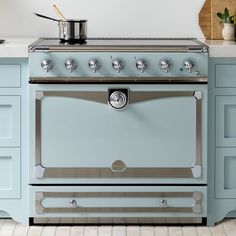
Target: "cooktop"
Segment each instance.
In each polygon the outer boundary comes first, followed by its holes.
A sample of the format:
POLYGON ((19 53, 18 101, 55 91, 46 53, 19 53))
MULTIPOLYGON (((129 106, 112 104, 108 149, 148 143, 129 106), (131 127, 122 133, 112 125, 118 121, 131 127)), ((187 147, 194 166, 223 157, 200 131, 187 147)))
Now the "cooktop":
POLYGON ((54 38, 42 38, 31 44, 28 51, 38 51, 36 50, 45 51, 51 51, 49 50, 55 51, 59 50, 60 51, 67 51, 71 50, 72 51, 97 50, 101 51, 105 50, 132 50, 132 48, 135 50, 141 49, 152 50, 156 51, 157 50, 166 51, 170 50, 179 51, 188 51, 190 50, 202 52, 208 52, 208 47, 204 44, 198 40, 193 38, 89 38, 84 42, 73 43, 65 42, 61 42, 60 39, 54 38))

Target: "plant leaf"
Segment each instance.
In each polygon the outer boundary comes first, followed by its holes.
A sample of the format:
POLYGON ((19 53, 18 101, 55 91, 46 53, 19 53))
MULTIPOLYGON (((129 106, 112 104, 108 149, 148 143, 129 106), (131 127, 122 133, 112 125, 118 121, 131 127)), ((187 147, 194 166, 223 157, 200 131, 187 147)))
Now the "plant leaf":
POLYGON ((223 14, 219 12, 216 14, 220 19, 223 19, 223 14))
POLYGON ((225 9, 224 13, 225 17, 229 17, 229 12, 228 8, 225 8, 225 9))

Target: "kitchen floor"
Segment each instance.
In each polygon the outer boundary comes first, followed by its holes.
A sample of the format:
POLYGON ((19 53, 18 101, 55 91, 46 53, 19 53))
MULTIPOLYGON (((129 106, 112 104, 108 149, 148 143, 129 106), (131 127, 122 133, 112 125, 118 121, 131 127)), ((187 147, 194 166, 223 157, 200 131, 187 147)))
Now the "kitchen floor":
POLYGON ((225 220, 221 223, 216 226, 211 228, 205 227, 194 227, 190 226, 186 227, 164 227, 140 226, 142 227, 134 226, 113 226, 115 227, 107 226, 102 226, 98 227, 94 226, 86 226, 88 227, 80 226, 68 227, 62 226, 54 227, 50 226, 44 227, 34 226, 28 227, 18 224, 11 220, 7 219, 2 219, 4 220, 0 220, 0 236, 168 236, 211 236, 236 236, 236 219, 230 220, 225 220))

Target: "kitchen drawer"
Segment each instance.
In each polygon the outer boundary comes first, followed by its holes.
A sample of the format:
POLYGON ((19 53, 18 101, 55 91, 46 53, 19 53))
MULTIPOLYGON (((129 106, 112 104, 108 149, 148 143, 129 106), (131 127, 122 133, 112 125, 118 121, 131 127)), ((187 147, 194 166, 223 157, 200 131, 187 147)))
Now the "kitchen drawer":
POLYGON ((219 64, 215 66, 215 71, 216 87, 221 88, 229 88, 236 87, 236 64, 231 64, 227 65, 221 64, 219 64))
POLYGON ((21 87, 20 86, 21 82, 21 65, 16 64, 12 65, 6 64, 3 65, 4 64, 0 65, 0 87, 13 88, 21 87))
POLYGON ((236 96, 216 96, 216 146, 219 147, 236 147, 236 100, 236 96))
POLYGON ((20 147, 20 96, 0 96, 0 147, 20 147))
POLYGON ((20 149, 16 148, 1 148, 0 151, 0 199, 5 198, 20 198, 20 149))
POLYGON ((216 197, 219 198, 236 198, 236 148, 217 148, 216 151, 216 162, 215 181, 215 185, 216 197))
POLYGON ((162 186, 158 187, 132 186, 99 186, 67 187, 54 186, 42 187, 34 187, 36 186, 30 188, 31 208, 31 217, 74 217, 81 218, 86 217, 99 218, 106 218, 129 217, 133 218, 150 217, 206 217, 206 187, 168 187, 162 186))

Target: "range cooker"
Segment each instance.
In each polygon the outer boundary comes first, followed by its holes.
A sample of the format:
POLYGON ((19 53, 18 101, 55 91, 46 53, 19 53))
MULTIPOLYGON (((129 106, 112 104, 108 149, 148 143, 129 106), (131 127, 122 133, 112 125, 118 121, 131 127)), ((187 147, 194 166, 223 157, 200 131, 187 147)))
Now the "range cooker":
POLYGON ((41 39, 29 46, 30 80, 30 174, 30 214, 33 223, 106 224, 202 223, 207 211, 207 176, 206 145, 208 54, 208 47, 195 39, 149 39, 89 39, 83 44, 65 44, 56 39, 41 39))

